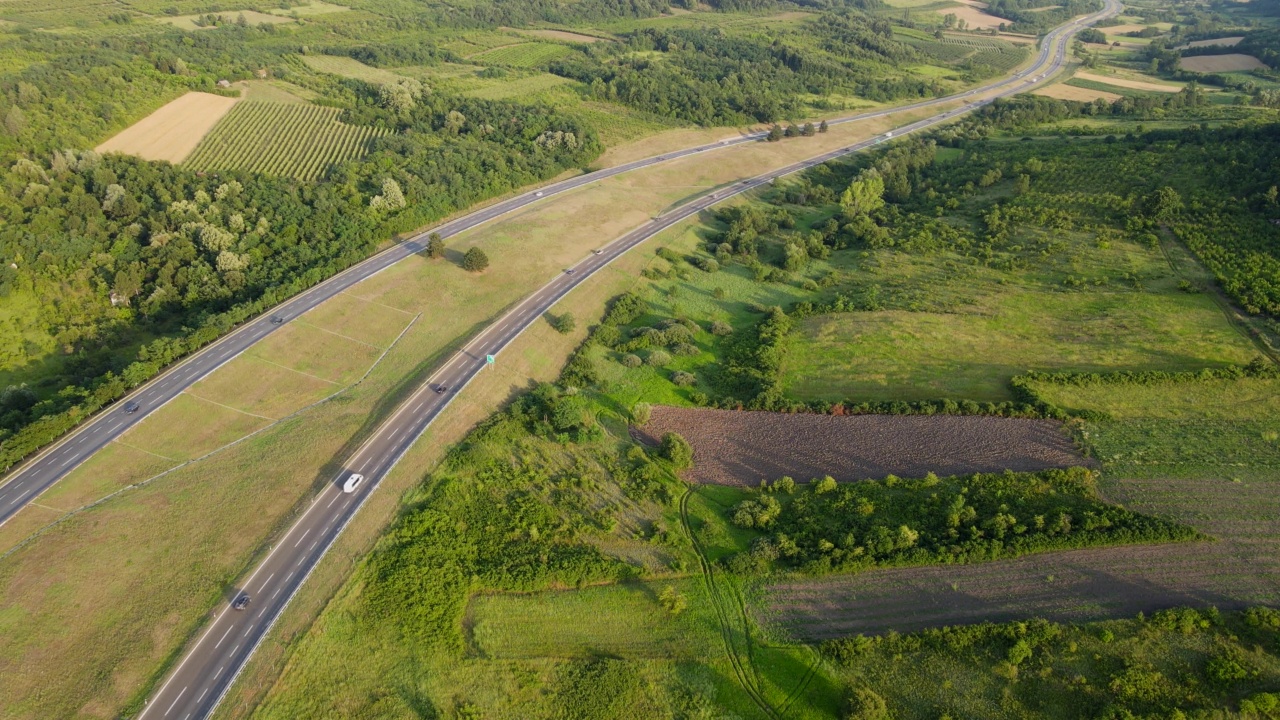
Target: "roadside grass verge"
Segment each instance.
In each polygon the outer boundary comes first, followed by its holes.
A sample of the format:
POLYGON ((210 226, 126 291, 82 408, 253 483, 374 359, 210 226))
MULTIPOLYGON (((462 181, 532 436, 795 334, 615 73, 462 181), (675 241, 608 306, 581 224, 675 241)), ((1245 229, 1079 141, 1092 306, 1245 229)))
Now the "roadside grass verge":
POLYGON ((687 578, 678 580, 623 583, 577 590, 550 591, 528 594, 481 594, 472 598, 463 624, 469 627, 470 645, 479 656, 491 660, 526 658, 586 658, 603 656, 621 659, 653 658, 678 660, 707 658, 718 650, 708 641, 714 637, 716 620, 711 616, 700 584, 687 578), (684 605, 677 613, 662 604, 663 593, 670 593, 671 602, 684 605))
POLYGON ((183 392, 158 411, 148 416, 121 437, 122 441, 133 447, 180 462, 196 458, 265 426, 277 418, 253 415, 243 411, 224 406, 193 393, 183 392))

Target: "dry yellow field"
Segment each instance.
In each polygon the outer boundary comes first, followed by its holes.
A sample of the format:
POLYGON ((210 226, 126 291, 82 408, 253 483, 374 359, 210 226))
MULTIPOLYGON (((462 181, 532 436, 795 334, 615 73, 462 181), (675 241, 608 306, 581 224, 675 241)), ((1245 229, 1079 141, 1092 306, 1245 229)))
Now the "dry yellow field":
MULTIPOLYGON (((250 10, 213 12, 208 14, 218 15, 222 17, 224 22, 235 22, 242 15, 248 24, 256 26, 263 24, 279 24, 295 22, 292 18, 274 14, 267 14, 250 10)), ((179 16, 161 17, 160 21, 188 31, 207 29, 213 29, 213 25, 203 26, 195 24, 202 14, 192 14, 179 16)))
POLYGON ((935 12, 942 14, 952 14, 965 21, 969 29, 984 29, 995 28, 1002 24, 1009 24, 1011 21, 986 13, 975 3, 956 7, 950 7, 935 12))
POLYGON ((176 164, 185 159, 219 120, 237 103, 239 99, 198 92, 190 92, 165 105, 95 148, 100 153, 116 152, 135 155, 147 160, 164 160, 176 164))
POLYGON ((1177 85, 1127 79, 1114 76, 1087 72, 1076 72, 1075 77, 1079 79, 1109 84, 1114 86, 1132 89, 1160 92, 1175 93, 1181 91, 1183 86, 1177 85))
POLYGON ((1267 66, 1255 57, 1245 54, 1234 53, 1221 55, 1210 55, 1182 58, 1181 67, 1186 70, 1205 73, 1243 71, 1258 69, 1265 69, 1267 66))
POLYGON ((1030 94, 1065 100, 1088 102, 1101 99, 1111 102, 1120 99, 1120 95, 1104 91, 1071 86, 1059 83, 1037 89, 1030 94))

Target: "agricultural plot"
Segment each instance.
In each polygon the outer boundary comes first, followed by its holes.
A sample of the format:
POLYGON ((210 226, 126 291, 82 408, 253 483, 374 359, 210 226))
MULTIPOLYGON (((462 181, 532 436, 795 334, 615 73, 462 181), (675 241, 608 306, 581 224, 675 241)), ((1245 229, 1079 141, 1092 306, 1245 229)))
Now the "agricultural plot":
POLYGON ((770 614, 789 634, 810 639, 967 623, 1036 617, 1075 622, 1127 616, 1182 605, 1212 605, 1222 610, 1280 603, 1280 455, 1277 445, 1276 380, 1243 379, 1167 383, 1037 387, 1046 397, 1067 407, 1113 413, 1113 419, 1087 423, 1079 436, 1103 463, 1103 493, 1131 510, 1183 522, 1215 538, 1216 542, 1082 550, 983 565, 895 570, 841 578, 781 583, 770 588, 770 614))
POLYGON ((211 15, 215 16, 220 24, 237 23, 242 16, 246 23, 256 26, 262 24, 277 25, 295 22, 292 18, 248 10, 239 10, 179 16, 160 16, 158 21, 170 24, 180 29, 190 31, 206 29, 210 29, 217 26, 212 24, 204 25, 199 24, 202 18, 211 15))
POLYGON ((373 140, 390 132, 381 128, 352 126, 339 122, 339 109, 295 104, 246 102, 236 108, 220 121, 192 153, 185 164, 198 171, 236 170, 312 180, 323 174, 331 165, 359 157, 367 152, 373 140))
POLYGON ((391 83, 400 80, 403 76, 393 72, 379 68, 372 67, 352 58, 344 56, 326 55, 304 55, 300 58, 310 68, 320 72, 324 72, 377 84, 391 83))
POLYGON ((163 160, 178 164, 190 155, 201 141, 237 103, 237 99, 206 93, 192 92, 175 99, 95 148, 100 153, 117 152, 135 155, 148 160, 163 160))
POLYGON ((468 56, 468 60, 485 64, 518 67, 537 67, 553 60, 559 59, 573 53, 573 49, 565 45, 539 42, 529 42, 499 47, 468 56))
POLYGON ((1103 90, 1079 87, 1062 83, 1056 83, 1051 85, 1039 87, 1030 94, 1060 99, 1064 100, 1089 102, 1099 99, 1110 102, 1120 99, 1121 95, 1103 90))
POLYGON ((651 421, 638 432, 654 445, 668 432, 676 432, 690 441, 694 450, 694 466, 685 476, 695 482, 756 487, 762 479, 790 476, 802 481, 827 475, 847 481, 889 476, 921 477, 930 472, 943 476, 1008 470, 1027 471, 1087 464, 1058 422, 991 417, 862 415, 853 417, 660 407, 654 408, 651 421))
POLYGON ((1112 74, 1104 74, 1089 72, 1078 72, 1073 76, 1077 79, 1110 85, 1117 87, 1155 92, 1173 93, 1180 92, 1183 88, 1182 84, 1165 83, 1152 80, 1142 80, 1119 76, 1112 74))
POLYGON ((1242 71, 1266 69, 1266 65, 1253 56, 1239 53, 1218 55, 1206 55, 1182 58, 1180 62, 1182 68, 1194 72, 1209 73, 1242 71))

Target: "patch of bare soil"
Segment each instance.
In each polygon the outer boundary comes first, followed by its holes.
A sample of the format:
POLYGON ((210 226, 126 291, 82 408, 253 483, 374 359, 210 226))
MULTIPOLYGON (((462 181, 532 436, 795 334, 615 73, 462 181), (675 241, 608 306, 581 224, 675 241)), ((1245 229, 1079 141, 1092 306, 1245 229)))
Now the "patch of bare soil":
POLYGON ((694 447, 694 467, 686 477, 697 483, 758 486, 760 480, 790 476, 802 481, 827 475, 846 481, 890 476, 920 477, 932 471, 942 476, 1007 470, 1028 471, 1087 464, 1058 422, 976 416, 901 416, 885 415, 839 416, 739 411, 655 406, 649 423, 637 433, 645 440, 657 443, 668 431, 683 435, 694 447))
POLYGON ((935 626, 1008 621, 1037 617, 1066 622, 1080 622, 1127 616, 1183 605, 1212 605, 1225 610, 1280 602, 1280 482, 1229 483, 1218 480, 1127 480, 1113 483, 1107 493, 1133 510, 1183 521, 1217 537, 1218 541, 1076 550, 973 565, 894 569, 819 579, 780 583, 770 587, 762 620, 799 639, 814 640, 858 634, 877 634, 892 630, 908 632, 935 626))

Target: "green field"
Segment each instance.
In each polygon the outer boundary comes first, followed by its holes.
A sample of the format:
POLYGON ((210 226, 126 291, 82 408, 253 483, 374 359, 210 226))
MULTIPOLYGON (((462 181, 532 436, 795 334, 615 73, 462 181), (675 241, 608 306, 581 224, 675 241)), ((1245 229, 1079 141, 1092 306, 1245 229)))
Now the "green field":
POLYGON ((702 587, 697 581, 677 580, 668 582, 626 583, 579 590, 545 592, 532 594, 476 595, 467 610, 470 644, 480 656, 490 659, 585 658, 602 655, 622 659, 659 658, 682 659, 707 658, 718 650, 715 645, 716 622, 702 587), (674 614, 662 604, 661 595, 665 590, 684 598, 689 607, 674 614))
POLYGON ((500 65, 516 67, 537 67, 550 61, 564 57, 573 53, 573 49, 565 45, 537 42, 529 42, 499 47, 469 56, 468 60, 489 65, 500 65))
POLYGON ((383 128, 350 126, 338 121, 341 110, 317 106, 264 102, 243 102, 235 106, 200 143, 183 164, 197 171, 239 170, 309 180, 317 179, 333 164, 359 157, 368 151, 371 141, 389 132, 383 128))
MULTIPOLYGON (((1052 265, 1010 275, 973 270, 960 273, 953 283, 985 288, 967 302, 945 312, 890 310, 819 316, 804 321, 785 370, 788 391, 802 399, 919 400, 947 397, 992 401, 1010 400, 1009 379, 1026 371, 1153 369, 1181 370, 1248 361, 1258 352, 1253 345, 1236 334, 1207 295, 1190 295, 1177 289, 1175 276, 1159 252, 1122 242, 1102 251, 1077 240, 1077 254, 1056 273, 1052 265), (1068 290, 1060 282, 1072 271, 1103 281, 1100 286, 1068 290), (1121 285, 1126 274, 1148 277, 1141 291, 1121 285)), ((936 260, 907 258, 891 253, 880 259, 878 278, 935 280, 927 271, 945 272, 936 260)))

